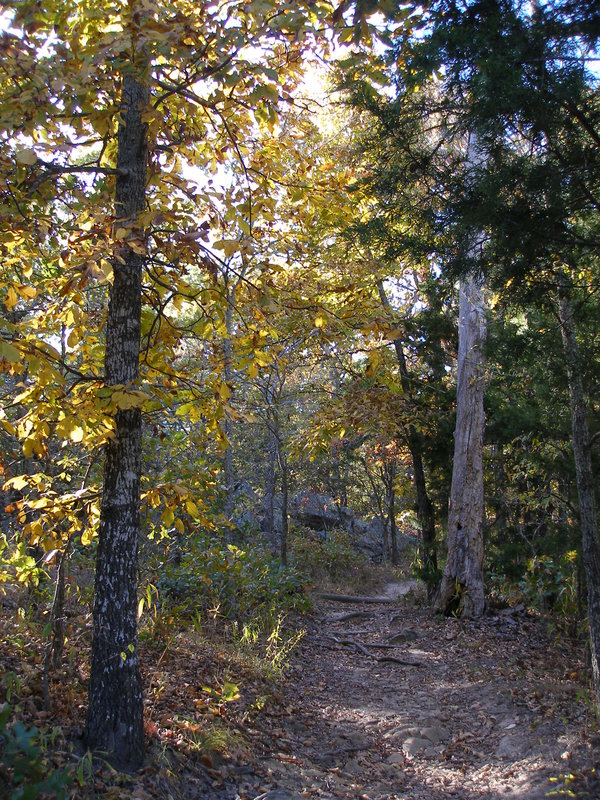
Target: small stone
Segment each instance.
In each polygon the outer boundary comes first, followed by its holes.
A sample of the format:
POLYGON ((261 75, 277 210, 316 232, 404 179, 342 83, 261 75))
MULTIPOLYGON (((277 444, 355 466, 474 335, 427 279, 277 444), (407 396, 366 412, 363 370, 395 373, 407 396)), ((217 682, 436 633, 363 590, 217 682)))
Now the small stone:
POLYGON ((356 758, 352 758, 344 764, 344 771, 350 775, 355 776, 361 773, 364 769, 364 765, 361 764, 356 758))
POLYGON ((441 726, 435 725, 422 729, 421 736, 434 744, 437 744, 448 739, 450 735, 448 730, 441 726))
POLYGON ((286 789, 278 788, 270 791, 263 795, 259 795, 260 800, 304 800, 301 794, 286 789))
POLYGON ((502 737, 494 754, 500 758, 506 758, 512 760, 519 760, 526 756, 531 749, 528 741, 522 736, 514 735, 506 735, 502 737))
POLYGON ((400 753, 393 753, 386 759, 386 763, 391 765, 398 764, 403 764, 405 760, 404 754, 400 753))
POLYGON ((360 750, 366 750, 370 748, 371 742, 369 738, 359 733, 353 733, 351 734, 343 735, 343 737, 350 747, 360 750))
POLYGON ((407 755, 414 756, 420 754, 428 748, 431 744, 430 740, 417 737, 409 737, 404 742, 402 746, 403 752, 407 755))
POLYGON ((419 736, 420 730, 419 728, 412 726, 402 726, 389 731, 384 735, 384 739, 399 738, 406 738, 409 736, 419 736))

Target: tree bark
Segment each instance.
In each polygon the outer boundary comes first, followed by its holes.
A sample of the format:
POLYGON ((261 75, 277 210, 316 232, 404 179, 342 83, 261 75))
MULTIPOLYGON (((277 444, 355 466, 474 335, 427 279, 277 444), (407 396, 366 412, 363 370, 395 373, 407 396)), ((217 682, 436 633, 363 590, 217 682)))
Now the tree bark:
POLYGON ((289 478, 287 460, 281 440, 279 438, 277 444, 278 461, 281 477, 282 500, 280 542, 280 553, 281 563, 286 567, 288 562, 288 536, 289 532, 288 513, 288 508, 289 478))
POLYGON ((391 551, 391 563, 396 566, 399 564, 399 556, 397 530, 395 515, 395 490, 392 484, 389 490, 388 495, 388 513, 391 551))
MULTIPOLYGON (((93 634, 86 732, 87 746, 94 751, 102 751, 116 767, 133 770, 141 765, 144 753, 142 687, 138 652, 137 611, 137 559, 140 524, 140 493, 142 430, 140 408, 117 411, 115 434, 106 446, 96 571, 93 617, 93 634)), ((116 252, 113 261, 114 280, 111 289, 106 327, 105 382, 108 386, 134 384, 138 377, 141 323, 141 288, 143 257, 124 242, 116 252)), ((121 109, 118 137, 115 207, 117 220, 131 226, 131 235, 141 239, 140 232, 135 230, 135 218, 146 206, 147 130, 142 118, 149 99, 148 89, 132 72, 123 75, 121 109)))
POLYGON ((600 710, 600 671, 599 667, 600 647, 600 548, 598 538, 597 513, 586 404, 571 299, 571 287, 568 277, 564 274, 559 278, 558 307, 569 387, 572 425, 572 445, 575 463, 582 545, 582 556, 587 586, 587 597, 591 663, 596 707, 600 710))
POLYGON ((266 445, 267 455, 264 478, 265 484, 264 507, 264 519, 263 528, 270 541, 274 541, 275 521, 275 503, 276 481, 277 441, 275 436, 272 431, 268 428, 266 445))
MULTIPOLYGON (((415 488, 417 504, 417 527, 421 534, 423 542, 423 563, 425 575, 432 578, 427 584, 428 598, 431 603, 436 588, 434 582, 437 571, 437 554, 435 538, 435 512, 427 491, 420 438, 414 426, 410 423, 407 428, 408 434, 408 445, 413 467, 413 480, 415 488)), ((406 360, 401 339, 396 338, 393 342, 400 371, 401 386, 405 395, 410 398, 410 384, 406 360)), ((378 287, 381 301, 384 307, 388 312, 392 310, 382 282, 378 280, 378 287)))
POLYGON ((379 491, 374 478, 369 470, 366 459, 360 459, 363 466, 372 491, 372 496, 377 506, 378 514, 382 527, 382 533, 383 539, 382 543, 384 560, 390 557, 391 554, 389 538, 388 519, 384 507, 384 499, 379 491))
POLYGON ((435 609, 444 613, 473 617, 482 615, 485 607, 483 580, 483 532, 484 510, 483 477, 484 395, 484 346, 486 334, 485 310, 482 285, 473 275, 461 279, 459 311, 459 341, 457 387, 457 415, 455 433, 455 443, 447 538, 448 552, 445 568, 435 605, 435 609))

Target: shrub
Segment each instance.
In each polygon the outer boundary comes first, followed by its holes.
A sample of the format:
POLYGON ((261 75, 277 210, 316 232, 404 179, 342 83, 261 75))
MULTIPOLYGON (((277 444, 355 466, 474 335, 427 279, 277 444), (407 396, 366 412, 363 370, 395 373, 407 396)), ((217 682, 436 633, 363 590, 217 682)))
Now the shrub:
POLYGON ((6 702, 0 709, 0 781, 5 784, 7 792, 6 796, 13 800, 38 800, 45 795, 51 796, 60 800, 66 797, 66 790, 73 780, 73 773, 67 768, 55 769, 51 766, 47 757, 48 738, 53 739, 53 734, 49 737, 35 727, 27 728, 20 722, 10 720, 14 709, 6 702))
POLYGON ((578 616, 577 563, 577 551, 570 551, 557 558, 546 556, 536 556, 528 560, 526 572, 520 586, 527 598, 532 605, 544 611, 554 611, 567 620, 574 621, 578 616))
POLYGON ((208 612, 212 610, 229 619, 243 621, 256 616, 272 616, 277 613, 305 609, 308 601, 304 593, 304 578, 294 569, 284 569, 267 548, 257 544, 242 548, 213 539, 206 535, 198 535, 190 542, 189 549, 178 564, 168 564, 157 585, 163 600, 179 605, 180 611, 193 617, 199 609, 208 612))
POLYGON ((294 526, 291 531, 290 541, 291 561, 295 567, 313 579, 327 577, 333 580, 347 578, 349 574, 365 565, 366 559, 354 549, 350 534, 343 530, 337 529, 325 532, 316 532, 311 529, 300 526, 294 526))

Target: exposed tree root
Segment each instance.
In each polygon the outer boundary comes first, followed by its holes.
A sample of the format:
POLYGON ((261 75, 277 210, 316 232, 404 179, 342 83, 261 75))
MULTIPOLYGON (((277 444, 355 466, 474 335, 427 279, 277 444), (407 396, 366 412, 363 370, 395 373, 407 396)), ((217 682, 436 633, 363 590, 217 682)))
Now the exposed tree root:
MULTIPOLYGON (((350 646, 355 648, 364 654, 378 662, 396 663, 405 666, 420 667, 424 665, 420 662, 411 661, 392 656, 378 656, 370 652, 364 645, 349 639, 340 639, 334 636, 329 637, 338 644, 346 646, 350 646)), ((378 647, 378 645, 373 645, 374 647, 378 647)))

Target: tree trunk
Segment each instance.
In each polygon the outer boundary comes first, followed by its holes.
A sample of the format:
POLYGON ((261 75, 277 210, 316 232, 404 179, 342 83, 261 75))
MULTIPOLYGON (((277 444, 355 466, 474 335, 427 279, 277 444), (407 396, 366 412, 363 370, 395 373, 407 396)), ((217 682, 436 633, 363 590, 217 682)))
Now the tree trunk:
POLYGON ((280 542, 280 557, 283 565, 287 567, 288 559, 288 503, 289 481, 287 461, 282 443, 279 439, 277 444, 278 450, 278 460, 281 477, 282 499, 280 542))
POLYGON ((395 490, 392 485, 389 490, 388 497, 388 512, 391 555, 391 563, 396 566, 399 564, 399 556, 397 530, 395 516, 395 490))
POLYGON ((459 311, 459 339, 455 443, 448 525, 448 552, 446 564, 435 606, 436 610, 449 614, 455 613, 464 616, 475 617, 483 614, 485 605, 483 582, 483 532, 484 510, 483 477, 484 395, 484 346, 486 334, 485 310, 482 285, 473 275, 461 279, 459 311))
POLYGON ((275 521, 275 503, 276 481, 277 442, 275 437, 269 428, 267 431, 267 460, 265 470, 264 518, 263 528, 270 541, 274 541, 275 521))
MULTIPOLYGON (((142 437, 141 412, 138 408, 117 411, 115 434, 106 446, 96 571, 93 617, 93 634, 86 733, 87 747, 106 754, 111 762, 119 768, 134 769, 141 765, 144 750, 142 690, 137 637, 137 557, 140 526, 140 488, 142 437)), ((114 281, 111 288, 106 329, 105 384, 132 386, 138 377, 141 322, 141 288, 143 257, 123 242, 113 258, 114 281)), ((122 85, 121 117, 119 122, 115 206, 117 220, 134 226, 136 216, 145 208, 147 151, 146 127, 141 118, 150 97, 146 86, 131 73, 124 73, 122 85)), ((141 232, 132 227, 130 235, 142 239, 141 232)))
POLYGON ((599 668, 600 646, 600 549, 598 539, 597 515, 590 444, 582 376, 571 301, 571 287, 567 276, 563 275, 559 280, 558 307, 569 387, 572 425, 572 445, 575 463, 582 545, 582 556, 587 586, 588 621, 589 625, 591 661, 596 707, 600 710, 600 672, 599 668))
MULTIPOLYGON (((436 586, 437 564, 437 554, 435 538, 435 512, 427 491, 420 438, 414 426, 410 424, 408 428, 408 444, 413 466, 413 480, 415 488, 417 503, 417 526, 423 541, 423 565, 427 583, 428 599, 432 601, 436 586), (427 581, 427 575, 432 579, 427 581)), ((410 398, 410 384, 406 360, 401 340, 397 337, 393 342, 400 370, 401 385, 405 395, 410 398)), ((378 287, 381 301, 388 313, 392 310, 382 281, 378 281, 378 287)))
POLYGON ((384 560, 387 560, 391 555, 389 538, 388 519, 384 509, 384 500, 371 473, 370 472, 366 460, 362 458, 361 462, 363 466, 372 490, 372 496, 377 506, 378 514, 382 527, 382 535, 383 539, 382 543, 384 560))
POLYGON ((416 491, 417 505, 417 527, 421 534, 423 542, 423 565, 424 575, 427 586, 428 600, 431 602, 435 593, 438 577, 437 573, 438 567, 435 526, 435 514, 433 506, 426 489, 425 476, 422 459, 420 440, 413 426, 409 426, 409 448, 413 464, 413 478, 416 491))

